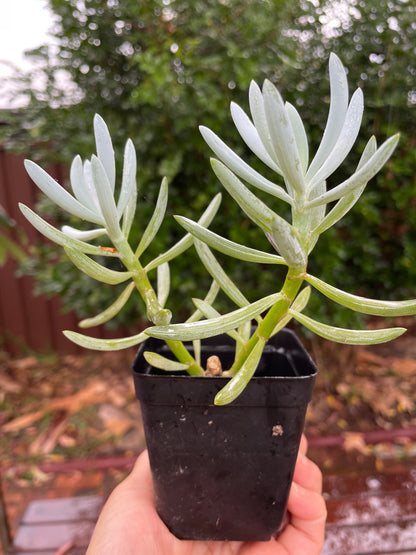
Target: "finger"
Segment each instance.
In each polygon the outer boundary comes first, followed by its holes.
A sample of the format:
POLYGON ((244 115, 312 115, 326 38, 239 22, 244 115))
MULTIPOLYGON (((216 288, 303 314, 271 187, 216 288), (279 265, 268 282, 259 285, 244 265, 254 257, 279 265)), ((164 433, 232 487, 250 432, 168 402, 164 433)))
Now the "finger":
POLYGON ((301 440, 299 450, 299 452, 303 454, 304 455, 306 455, 307 450, 308 446, 308 442, 306 436, 303 434, 302 433, 301 440))
POLYGON ((303 454, 299 452, 295 468, 293 480, 302 487, 321 493, 322 491, 322 474, 318 466, 303 454))
POLYGON ((288 509, 290 513, 290 523, 286 528, 279 538, 279 542, 286 548, 289 553, 296 553, 296 555, 318 555, 321 551, 324 543, 325 525, 327 513, 325 503, 323 497, 317 492, 303 487, 296 483, 292 483, 288 504, 288 509))

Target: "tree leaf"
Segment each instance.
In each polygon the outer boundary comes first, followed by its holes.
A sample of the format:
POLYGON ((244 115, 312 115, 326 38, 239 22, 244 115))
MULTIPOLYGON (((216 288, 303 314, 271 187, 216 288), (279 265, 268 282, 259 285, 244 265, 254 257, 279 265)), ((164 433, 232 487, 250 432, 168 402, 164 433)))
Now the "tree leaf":
POLYGON ((243 391, 254 374, 257 368, 263 352, 264 346, 264 342, 259 340, 248 356, 242 367, 240 369, 228 382, 226 386, 220 390, 215 397, 214 402, 217 405, 225 405, 230 403, 236 399, 243 391))
POLYGON ((100 339, 84 335, 70 330, 66 330, 62 332, 69 340, 79 345, 88 349, 103 351, 115 351, 125 349, 139 344, 145 341, 149 337, 144 332, 128 337, 117 339, 100 339))
MULTIPOLYGON (((183 252, 193 244, 193 236, 188 232, 182 239, 167 251, 156 258, 143 268, 148 272, 163 263, 171 260, 183 252)), ((205 227, 211 223, 217 212, 221 202, 221 194, 219 193, 213 199, 198 221, 199 224, 205 227)))
POLYGON ((247 247, 224 238, 191 220, 181 216, 175 216, 175 219, 188 231, 194 236, 211 247, 227 255, 241 260, 263 264, 288 264, 282 257, 247 247))
POLYGON ((94 317, 88 318, 83 320, 78 323, 79 327, 83 328, 87 328, 102 324, 110 320, 117 315, 119 311, 123 308, 135 288, 134 282, 130 282, 127 286, 116 300, 114 303, 113 303, 106 309, 94 317))
POLYGON ((341 305, 358 312, 371 315, 375 315, 387 317, 412 315, 416 314, 416 300, 392 301, 376 300, 350 294, 334 287, 324 282, 318 278, 308 274, 304 279, 327 297, 341 305))
POLYGON ((289 313, 299 322, 319 336, 334 342, 346 344, 363 345, 376 344, 386 342, 396 338, 403 334, 407 330, 404 328, 392 328, 373 330, 354 330, 334 327, 316 321, 293 309, 289 309, 289 313))
POLYGON ((166 326, 156 326, 145 329, 145 333, 150 336, 165 340, 177 340, 182 341, 200 339, 211 337, 221 333, 225 333, 231 329, 237 328, 242 324, 260 314, 271 306, 281 298, 280 293, 276 293, 244 307, 217 318, 192 323, 178 324, 174 324, 166 326))
POLYGON ((189 369, 189 364, 169 359, 157 353, 147 351, 143 351, 143 355, 146 361, 150 365, 156 368, 163 370, 172 372, 179 371, 183 371, 189 369))
POLYGON ((99 281, 110 284, 116 284, 121 283, 132 277, 132 272, 112 270, 103 266, 77 250, 68 246, 64 246, 65 251, 68 256, 75 266, 89 276, 99 281))
POLYGON ((156 235, 163 221, 165 214, 168 196, 168 183, 165 176, 162 180, 159 193, 154 212, 143 234, 136 251, 135 255, 138 259, 150 244, 156 235))

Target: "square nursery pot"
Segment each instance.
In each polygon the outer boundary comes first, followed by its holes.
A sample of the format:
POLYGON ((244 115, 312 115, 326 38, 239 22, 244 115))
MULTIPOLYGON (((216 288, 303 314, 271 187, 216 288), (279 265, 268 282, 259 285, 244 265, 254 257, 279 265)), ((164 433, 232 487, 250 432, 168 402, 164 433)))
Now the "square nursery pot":
MULTIPOLYGON (((136 394, 141 404, 146 441, 150 459, 157 511, 171 532, 180 539, 258 541, 266 541, 283 528, 289 491, 292 480, 307 407, 311 397, 317 368, 293 332, 283 329, 267 344, 257 372, 241 395, 231 404, 224 406, 214 406, 214 397, 230 378, 222 377, 196 377, 160 371, 148 365, 142 354, 147 350, 171 357, 170 349, 161 341, 151 338, 141 345, 133 366, 136 394)), ((203 365, 210 355, 220 356, 224 368, 231 366, 234 358, 234 343, 226 334, 202 341, 201 354, 203 365)))

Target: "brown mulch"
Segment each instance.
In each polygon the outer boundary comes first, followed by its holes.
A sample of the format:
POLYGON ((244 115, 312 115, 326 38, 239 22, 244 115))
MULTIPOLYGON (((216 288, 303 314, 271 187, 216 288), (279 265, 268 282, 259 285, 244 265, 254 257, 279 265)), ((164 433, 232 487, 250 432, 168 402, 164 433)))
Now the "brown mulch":
MULTIPOLYGON (((79 470, 52 473, 42 471, 43 464, 84 459, 90 460, 116 456, 133 458, 145 447, 138 403, 135 397, 130 371, 134 350, 112 353, 87 353, 78 355, 13 358, 0 351, 0 425, 1 479, 11 527, 14 531, 23 509, 30 499, 92 493, 107 494, 125 475, 128 470, 119 468, 79 470)), ((340 450, 312 449, 311 455, 326 473, 351 465, 382 470, 385 465, 416 460, 416 442, 403 438, 393 443, 366 445, 362 433, 377 429, 408 428, 416 425, 416 326, 411 322, 409 333, 386 346, 368 347, 363 348, 335 345, 325 341, 309 342, 308 347, 320 370, 306 422, 306 432, 309 437, 343 435, 345 440, 340 450)))

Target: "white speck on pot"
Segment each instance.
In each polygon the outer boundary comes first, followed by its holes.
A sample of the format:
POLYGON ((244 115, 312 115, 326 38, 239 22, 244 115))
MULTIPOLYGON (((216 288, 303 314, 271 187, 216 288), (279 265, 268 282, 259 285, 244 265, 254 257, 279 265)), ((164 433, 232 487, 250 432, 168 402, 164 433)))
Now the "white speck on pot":
POLYGON ((280 425, 274 425, 272 429, 272 436, 279 437, 283 435, 284 433, 283 427, 280 425))
POLYGON ((213 424, 213 420, 209 420, 211 421, 208 421, 208 425, 212 425, 213 424))
POLYGON ((186 417, 185 415, 181 415, 179 419, 181 422, 185 422, 186 421, 186 417))

